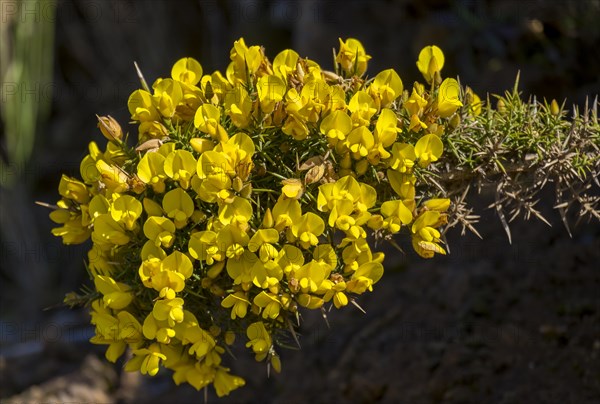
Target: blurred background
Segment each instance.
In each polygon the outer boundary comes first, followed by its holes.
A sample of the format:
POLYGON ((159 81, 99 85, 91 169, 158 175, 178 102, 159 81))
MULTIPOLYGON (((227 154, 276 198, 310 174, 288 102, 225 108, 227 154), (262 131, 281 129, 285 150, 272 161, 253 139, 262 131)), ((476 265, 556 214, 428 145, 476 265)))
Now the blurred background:
MULTIPOLYGON (((86 341, 94 334, 84 310, 67 310, 60 305, 64 294, 87 282, 83 264, 87 246, 66 247, 50 234, 48 212, 33 201, 55 202, 61 173, 78 176, 78 167, 90 140, 101 141, 94 114, 114 116, 124 127, 129 118, 125 101, 139 85, 132 62, 136 60, 148 81, 168 76, 173 62, 187 55, 200 60, 205 72, 226 69, 233 41, 243 36, 248 44, 262 44, 270 57, 289 47, 329 68, 339 38, 356 37, 373 57, 367 73, 394 67, 407 85, 420 78, 415 63, 420 48, 435 43, 446 53, 444 76, 458 76, 484 99, 487 92, 499 94, 512 87, 519 70, 522 95, 582 105, 600 92, 600 0, 501 0, 343 1, 289 0, 108 1, 0 0, 0 74, 2 78, 0 118, 0 399, 7 402, 71 401, 86 402, 198 402, 204 395, 188 387, 175 389, 166 371, 151 380, 121 373, 121 363, 111 367, 101 360, 104 352, 86 341)), ((373 294, 361 300, 365 315, 350 307, 329 316, 330 329, 319 315, 307 314, 302 330, 303 351, 283 351, 283 373, 267 379, 266 370, 239 350, 233 369, 248 378, 246 387, 233 393, 227 402, 483 402, 536 402, 587 403, 600 397, 600 271, 600 224, 579 223, 571 239, 552 209, 552 193, 542 207, 552 222, 551 228, 540 222, 513 222, 513 246, 509 245, 499 221, 485 208, 490 201, 485 191, 474 203, 484 219, 478 228, 484 240, 453 230, 449 238, 452 255, 430 261, 389 252, 385 276, 373 294)))

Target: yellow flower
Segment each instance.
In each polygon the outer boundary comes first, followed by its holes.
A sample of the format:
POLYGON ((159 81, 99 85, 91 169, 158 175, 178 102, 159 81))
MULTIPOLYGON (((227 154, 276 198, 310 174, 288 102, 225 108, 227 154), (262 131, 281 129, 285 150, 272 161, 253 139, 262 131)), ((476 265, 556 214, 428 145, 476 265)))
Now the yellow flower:
POLYGON ((197 390, 199 390, 207 386, 214 381, 215 376, 215 372, 213 367, 203 364, 199 362, 196 362, 182 368, 178 368, 175 373, 174 380, 179 371, 181 371, 181 376, 180 383, 183 381, 187 381, 191 385, 197 390))
POLYGON ((433 257, 435 253, 446 255, 445 250, 438 244, 440 240, 440 232, 435 228, 444 222, 441 212, 431 210, 429 211, 424 211, 415 221, 412 226, 411 230, 413 234, 412 239, 412 245, 416 252, 421 256, 425 258, 429 258, 433 257))
POLYGON ((160 352, 160 345, 154 343, 146 348, 138 349, 132 352, 134 356, 129 360, 125 366, 125 370, 130 372, 139 370, 143 374, 147 374, 150 376, 154 376, 158 373, 160 366, 160 361, 166 359, 166 356, 160 352))
POLYGON ((297 239, 300 245, 305 249, 318 244, 318 237, 324 232, 324 222, 319 216, 311 212, 303 214, 298 223, 293 223, 291 228, 293 236, 297 239))
POLYGON ((290 244, 286 244, 279 252, 278 256, 276 260, 277 265, 281 268, 287 276, 290 272, 298 270, 304 263, 304 257, 302 251, 298 248, 290 244))
POLYGON ((262 262, 277 258, 278 254, 277 250, 272 244, 279 242, 279 232, 274 229, 258 229, 248 243, 248 249, 252 252, 259 251, 259 257, 262 262))
POLYGON ((426 46, 420 51, 417 63, 417 66, 419 70, 423 75, 426 81, 430 83, 433 79, 436 73, 439 73, 442 69, 444 65, 445 60, 444 55, 440 48, 434 45, 430 46, 426 46))
POLYGON ((90 196, 87 188, 84 183, 73 178, 67 176, 63 174, 60 181, 58 191, 59 189, 59 194, 65 198, 70 199, 80 204, 86 204, 90 200, 90 196))
POLYGON ((93 275, 101 275, 110 276, 113 272, 114 264, 110 259, 110 253, 107 251, 103 251, 101 247, 94 244, 87 254, 88 258, 88 263, 90 271, 93 275))
POLYGON ((327 291, 323 297, 323 301, 327 302, 333 299, 334 305, 338 309, 347 305, 349 301, 348 298, 344 292, 346 288, 346 282, 342 280, 338 280, 333 274, 331 278, 335 280, 333 281, 328 279, 324 281, 327 291))
POLYGON ((194 321, 193 324, 188 326, 185 330, 182 342, 184 344, 192 344, 188 351, 190 355, 195 355, 199 359, 205 357, 210 351, 214 349, 216 344, 214 338, 207 332, 198 326, 197 321, 194 321))
POLYGON ((401 225, 407 225, 412 222, 413 216, 410 210, 406 207, 402 201, 398 200, 384 202, 381 207, 381 213, 384 215, 385 219, 382 226, 387 229, 392 233, 396 233, 400 231, 401 225))
POLYGON ((352 157, 357 160, 367 156, 370 150, 374 147, 375 141, 372 133, 364 126, 359 126, 350 132, 347 137, 345 143, 346 147, 352 152, 352 157))
POLYGON ((183 97, 183 91, 180 84, 176 81, 172 79, 158 79, 153 86, 154 92, 153 99, 153 103, 162 116, 166 118, 170 118, 174 115, 177 106, 183 97))
POLYGON ((194 203, 192 199, 188 194, 188 193, 181 188, 175 188, 164 195, 162 203, 162 206, 168 217, 172 219, 177 228, 181 228, 185 226, 188 220, 192 215, 194 211, 194 203))
POLYGON ((441 156, 443 152, 443 144, 439 137, 434 134, 429 134, 420 138, 417 142, 415 146, 414 151, 416 156, 419 160, 419 166, 423 167, 427 167, 430 163, 438 160, 441 156))
POLYGON ((159 321, 150 313, 144 321, 142 330, 145 338, 149 340, 155 340, 163 344, 169 344, 172 338, 176 337, 176 331, 169 325, 167 321, 159 321))
POLYGON ((93 184, 97 182, 100 178, 100 174, 96 166, 96 162, 100 159, 102 159, 102 154, 99 149, 96 143, 92 141, 88 145, 89 154, 85 156, 82 160, 80 164, 80 173, 81 177, 85 183, 89 184, 93 184))
POLYGON ((188 85, 195 85, 201 80, 203 71, 201 64, 193 58, 188 57, 180 59, 173 65, 171 72, 171 77, 175 80, 182 82, 188 85))
POLYGON ((228 274, 233 280, 233 284, 237 285, 241 283, 251 283, 254 277, 252 272, 255 264, 259 261, 257 255, 247 250, 243 250, 243 253, 238 256, 233 256, 228 259, 226 269, 228 274))
POLYGON ((348 38, 345 42, 339 37, 340 48, 336 57, 336 62, 340 64, 343 70, 349 75, 353 75, 362 76, 365 72, 367 68, 367 63, 371 58, 371 56, 367 55, 363 46, 359 41, 353 38, 348 38))
POLYGON ((116 281, 111 277, 107 276, 96 275, 94 278, 94 283, 96 288, 103 296, 103 302, 106 307, 119 310, 128 306, 133 299, 133 295, 130 291, 131 288, 127 285, 116 281))
POLYGON ((127 349, 127 344, 118 338, 117 331, 119 327, 118 320, 106 313, 99 314, 92 312, 92 324, 96 324, 96 333, 90 340, 91 344, 108 345, 105 356, 108 361, 114 363, 125 353, 125 349, 127 349))
POLYGON ((200 138, 193 138, 191 139, 190 140, 190 144, 194 151, 195 151, 200 154, 213 149, 215 145, 214 141, 210 139, 200 138))
POLYGON ((268 114, 274 111, 276 103, 282 101, 287 90, 286 87, 286 83, 280 78, 274 75, 267 75, 260 78, 257 83, 257 91, 262 113, 268 114))
POLYGON ((376 114, 378 109, 376 104, 372 97, 366 92, 361 90, 356 92, 351 99, 348 106, 354 126, 369 126, 371 118, 376 114))
POLYGON ((214 150, 226 154, 230 162, 232 168, 233 166, 233 172, 230 172, 230 175, 237 174, 243 181, 247 180, 253 165, 251 160, 255 150, 255 146, 253 141, 247 134, 240 132, 233 136, 224 143, 222 142, 216 146, 214 150))
POLYGON ((222 397, 228 395, 231 391, 236 389, 245 385, 245 381, 240 377, 232 375, 227 371, 230 369, 218 368, 216 372, 214 379, 214 386, 218 397, 222 397))
POLYGON ((378 282, 383 275, 384 269, 382 264, 378 262, 368 262, 363 264, 355 271, 351 277, 351 280, 346 283, 346 288, 350 293, 362 294, 367 290, 372 291, 372 285, 378 282))
POLYGON ((119 193, 127 191, 129 187, 128 183, 129 179, 128 175, 119 167, 113 164, 109 164, 103 160, 97 160, 95 164, 96 171, 100 177, 99 181, 110 193, 114 192, 119 193))
POLYGON ((235 169, 230 159, 227 154, 215 150, 211 150, 203 153, 198 160, 196 169, 198 181, 192 179, 192 186, 200 198, 206 202, 227 201, 233 197, 232 184, 231 178, 235 173, 235 169))
POLYGON ((287 50, 282 51, 274 58, 273 63, 273 70, 274 74, 278 76, 287 82, 289 74, 296 70, 296 67, 299 57, 298 53, 290 49, 285 49, 287 50))
POLYGON ((217 240, 217 233, 212 231, 202 231, 191 234, 188 246, 190 255, 194 258, 202 261, 206 261, 207 264, 211 265, 216 261, 221 261, 225 259, 225 255, 224 251, 220 249, 217 240))
MULTIPOLYGON (((474 116, 479 116, 481 113, 483 104, 479 96, 475 93, 473 91, 468 85, 465 90, 465 98, 469 107, 469 112, 474 116)), ((553 104, 557 105, 556 102, 553 104)))
MULTIPOLYGON (((304 120, 295 114, 290 114, 287 118, 282 129, 283 132, 288 135, 293 137, 296 140, 303 140, 307 138, 309 133, 309 130, 304 120)), ((287 93, 289 94, 292 90, 287 93)))
POLYGON ((235 196, 231 203, 225 203, 220 206, 218 216, 221 223, 225 225, 230 224, 240 227, 245 227, 245 226, 253 215, 253 211, 252 206, 248 200, 239 196, 235 196))
POLYGON ((422 114, 423 110, 426 106, 427 102, 417 90, 416 86, 414 86, 411 95, 408 99, 403 105, 408 112, 411 117, 415 115, 418 117, 422 114))
POLYGON ((250 302, 248 299, 247 294, 243 292, 237 292, 228 295, 221 303, 221 306, 225 308, 232 308, 231 313, 231 319, 234 320, 238 317, 243 319, 247 313, 247 309, 250 302))
POLYGON ((272 210, 272 214, 275 219, 274 229, 281 231, 299 221, 302 214, 300 204, 297 199, 287 198, 282 193, 272 210))
POLYGON ((320 297, 306 293, 301 293, 296 298, 299 305, 305 307, 309 309, 317 309, 322 307, 324 303, 324 299, 320 297))
MULTIPOLYGON (((284 273, 279 263, 272 259, 264 260, 261 257, 261 262, 257 262, 252 269, 253 278, 252 281, 254 285, 260 288, 268 290, 273 293, 278 294, 280 290, 279 283, 283 277, 284 273)), ((280 252, 273 247, 272 247, 277 256, 275 259, 279 256, 280 252)))
POLYGON ((326 135, 329 141, 330 145, 334 146, 339 142, 343 142, 352 129, 352 121, 345 111, 341 110, 336 110, 326 116, 321 123, 320 128, 320 132, 325 135, 326 135))
POLYGON ((133 230, 137 220, 141 214, 143 209, 141 203, 133 197, 129 195, 121 195, 115 199, 110 208, 111 217, 117 222, 124 224, 127 230, 133 230))
POLYGON ((446 118, 453 114, 457 109, 463 105, 459 99, 460 88, 458 83, 455 79, 447 78, 442 83, 438 91, 438 115, 443 118, 446 118))
POLYGON ((228 139, 219 139, 218 132, 220 125, 221 113, 219 109, 213 105, 209 104, 204 104, 196 111, 194 119, 194 126, 204 133, 208 134, 215 139, 226 141, 228 139))
POLYGON ((377 196, 374 188, 364 183, 360 183, 351 176, 346 176, 333 183, 324 184, 319 187, 319 193, 317 199, 317 207, 319 211, 326 212, 331 212, 328 222, 331 227, 337 220, 339 215, 346 215, 352 212, 355 218, 364 222, 368 219, 368 211, 376 202, 377 196))
POLYGON ((61 237, 64 244, 80 244, 86 241, 92 233, 92 230, 82 224, 82 216, 73 212, 68 209, 67 208, 54 210, 49 215, 52 221, 58 224, 62 224, 64 226, 53 228, 51 231, 53 235, 61 237))
POLYGON ((138 164, 137 169, 137 175, 141 181, 152 186, 155 192, 160 193, 164 192, 165 188, 165 180, 167 177, 164 171, 165 156, 157 152, 149 152, 144 155, 138 164))
POLYGON ((225 96, 224 104, 226 112, 235 126, 241 129, 243 129, 247 127, 251 121, 252 115, 251 116, 252 102, 246 89, 242 85, 238 84, 231 90, 226 93, 225 96))
POLYGON ((237 81, 244 82, 248 79, 246 76, 246 71, 252 75, 255 74, 263 62, 264 56, 259 46, 255 46, 247 47, 243 38, 241 38, 235 42, 230 52, 230 57, 232 61, 231 68, 232 69, 231 74, 228 67, 228 78, 233 85, 237 81))
POLYGON ((209 75, 205 75, 201 80, 201 87, 204 94, 206 98, 211 104, 216 105, 223 102, 225 94, 233 88, 230 82, 223 76, 221 72, 216 71, 209 75))
POLYGON ((171 247, 175 239, 174 234, 176 230, 175 224, 167 218, 163 217, 151 216, 145 221, 143 228, 144 235, 156 245, 154 246, 162 246, 166 248, 171 247))
POLYGON ((369 92, 373 97, 379 99, 381 107, 387 107, 397 98, 402 94, 403 88, 403 84, 398 74, 392 69, 387 69, 377 74, 369 87, 369 92))
POLYGON ((323 262, 313 260, 294 271, 290 272, 287 278, 293 278, 297 280, 300 288, 303 293, 315 293, 319 291, 324 280, 328 278, 332 269, 329 265, 323 262))
POLYGON ((139 124, 138 130, 138 135, 139 143, 142 143, 152 139, 163 139, 168 136, 168 131, 166 127, 159 122, 155 121, 144 121, 139 124))
POLYGON ((253 303, 262 309, 262 317, 265 319, 276 319, 279 315, 281 308, 281 303, 278 298, 275 294, 262 291, 254 298, 253 303))
POLYGON ((385 107, 381 112, 377 121, 374 133, 375 145, 369 154, 369 161, 373 164, 378 164, 381 159, 387 159, 390 157, 390 153, 387 149, 397 140, 397 134, 402 131, 397 126, 397 116, 393 111, 385 107))
POLYGON ((433 198, 435 199, 430 199, 422 203, 422 206, 427 209, 440 212, 444 212, 449 208, 450 204, 450 199, 444 198, 433 198))
POLYGON ((95 325, 95 334, 89 341, 94 344, 109 345, 105 354, 107 360, 114 363, 125 351, 127 345, 133 348, 137 348, 142 341, 141 326, 137 320, 129 313, 125 311, 121 311, 117 313, 116 317, 110 314, 108 309, 102 305, 102 300, 98 299, 92 302, 91 323, 95 325))
POLYGON ((142 122, 149 121, 157 121, 160 117, 158 112, 153 103, 152 95, 148 92, 144 90, 135 90, 130 96, 128 102, 128 108, 132 119, 142 122))
POLYGON ((423 122, 420 119, 418 115, 414 114, 413 114, 410 121, 409 128, 410 131, 418 132, 422 129, 426 129, 427 125, 423 122))
POLYGON ((300 95, 302 107, 297 113, 304 119, 309 122, 316 122, 321 118, 322 114, 326 112, 331 102, 332 93, 331 88, 321 77, 307 81, 302 88, 300 95))
POLYGON ((184 290, 185 282, 193 273, 193 266, 189 258, 184 254, 178 251, 174 251, 173 253, 163 259, 155 258, 150 258, 142 262, 139 269, 139 274, 140 278, 146 287, 152 288, 164 294, 168 294, 172 298, 176 297, 172 294, 184 290))
POLYGON ((184 302, 182 298, 175 298, 171 299, 161 299, 156 301, 153 309, 152 313, 155 319, 161 321, 167 321, 170 327, 172 327, 177 323, 181 323, 184 318, 183 306, 184 302))
POLYGON ((246 347, 251 347, 256 356, 256 360, 259 361, 263 360, 267 355, 272 345, 272 340, 270 334, 267 330, 263 322, 259 321, 249 325, 246 331, 247 338, 250 340, 246 343, 246 347))
POLYGON ((300 199, 304 191, 304 187, 301 180, 295 178, 291 178, 282 181, 283 186, 282 189, 282 195, 285 195, 286 198, 300 199))
POLYGON ((114 245, 124 245, 129 243, 130 239, 125 230, 119 223, 112 218, 110 214, 102 214, 95 219, 93 232, 92 233, 92 240, 96 243, 114 245))
POLYGON ((145 197, 142 202, 144 209, 144 210, 148 216, 163 216, 163 211, 161 205, 152 199, 145 197))
POLYGON ((195 174, 197 162, 190 151, 178 149, 168 154, 164 161, 163 170, 166 176, 176 181, 178 181, 180 186, 185 189, 189 188, 191 179, 191 177, 195 174))
POLYGON ((389 169, 387 171, 387 177, 390 184, 392 188, 404 201, 406 206, 408 200, 414 199, 415 195, 415 187, 416 177, 411 173, 401 173, 395 170, 389 169))
POLYGON ((388 162, 388 166, 392 169, 397 171, 401 173, 410 172, 412 169, 417 158, 414 146, 410 144, 404 143, 394 143, 392 147, 392 154, 391 158, 388 162))

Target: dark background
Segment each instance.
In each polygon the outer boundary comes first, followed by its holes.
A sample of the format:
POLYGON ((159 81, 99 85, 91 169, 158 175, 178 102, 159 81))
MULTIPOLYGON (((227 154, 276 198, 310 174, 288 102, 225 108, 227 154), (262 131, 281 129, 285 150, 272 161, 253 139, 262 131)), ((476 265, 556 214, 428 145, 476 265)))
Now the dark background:
MULTIPOLYGON (((519 69, 522 95, 583 105, 586 95, 595 96, 600 88, 600 0, 502 1, 284 1, 181 1, 139 1, 59 1, 56 8, 52 68, 54 77, 36 96, 52 102, 49 116, 39 123, 33 155, 18 175, 17 186, 1 189, 0 398, 18 395, 21 402, 54 399, 60 401, 199 402, 204 396, 188 387, 174 389, 166 371, 152 380, 121 374, 120 365, 110 367, 93 359, 103 352, 87 342, 93 331, 83 310, 67 310, 59 306, 64 294, 87 282, 83 264, 86 247, 65 247, 49 234, 52 225, 46 210, 32 203, 36 200, 55 203, 61 172, 76 175, 89 140, 102 141, 94 114, 115 116, 125 128, 129 117, 126 104, 129 94, 139 86, 132 61, 138 63, 148 81, 168 76, 175 60, 188 55, 200 61, 206 73, 227 68, 232 42, 243 35, 247 44, 262 44, 270 57, 289 47, 329 68, 332 63, 332 48, 338 46, 338 38, 357 37, 372 57, 368 74, 393 66, 407 87, 420 78, 415 63, 420 48, 437 43, 447 56, 443 76, 457 76, 484 99, 487 93, 501 93, 512 87, 519 69)), ((428 261, 390 251, 383 280, 361 302, 365 315, 350 307, 329 314, 329 330, 319 313, 306 313, 302 352, 283 351, 283 374, 266 379, 266 369, 239 349, 232 368, 247 379, 247 386, 228 397, 230 402, 439 402, 526 402, 587 403, 600 397, 600 272, 600 227, 597 222, 578 224, 571 239, 552 208, 552 193, 541 203, 553 226, 534 221, 513 223, 513 246, 509 245, 499 221, 485 208, 492 198, 486 193, 473 202, 484 219, 478 228, 485 240, 454 230, 449 236, 452 255, 428 261)), ((50 18, 40 9, 37 18, 50 18)), ((18 18, 36 18, 35 12, 18 18)))

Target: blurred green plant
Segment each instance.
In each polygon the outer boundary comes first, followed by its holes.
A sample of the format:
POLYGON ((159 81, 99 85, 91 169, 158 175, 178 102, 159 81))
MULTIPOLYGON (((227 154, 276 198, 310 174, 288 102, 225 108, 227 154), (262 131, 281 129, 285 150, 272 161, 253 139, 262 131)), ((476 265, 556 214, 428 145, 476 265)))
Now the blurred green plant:
POLYGON ((52 78, 55 1, 47 0, 28 0, 26 1, 3 2, 1 27, 0 54, 0 75, 2 79, 2 98, 0 106, 0 114, 4 127, 6 154, 7 161, 0 160, 0 167, 5 174, 0 177, 0 186, 10 187, 19 176, 32 155, 39 123, 46 119, 50 110, 51 98, 46 91, 50 86, 52 78))

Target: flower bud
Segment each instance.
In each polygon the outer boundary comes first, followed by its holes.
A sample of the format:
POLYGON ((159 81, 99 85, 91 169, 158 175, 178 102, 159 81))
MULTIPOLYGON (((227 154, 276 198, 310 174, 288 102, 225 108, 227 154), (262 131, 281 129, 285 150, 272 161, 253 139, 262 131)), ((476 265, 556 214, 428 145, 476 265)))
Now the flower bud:
POLYGON ((497 110, 500 114, 504 114, 506 111, 506 107, 505 103, 502 99, 498 99, 496 108, 497 110))
POLYGON ((236 334, 232 331, 226 331, 224 335, 224 339, 226 344, 230 346, 234 344, 236 336, 236 334))
POLYGON ((234 191, 239 192, 241 191, 244 185, 244 184, 241 178, 236 176, 233 180, 232 185, 234 191))
POLYGON ((211 150, 214 148, 214 143, 213 141, 209 139, 199 138, 193 138, 191 139, 190 140, 190 144, 193 149, 198 153, 202 153, 206 151, 211 150))
POLYGON ((271 362, 270 360, 271 365, 275 372, 280 373, 281 373, 281 361, 279 356, 277 355, 272 355, 271 358, 271 362))
POLYGON ((274 224, 274 219, 270 208, 267 208, 262 222, 262 227, 265 228, 272 228, 274 224))
POLYGON ((556 100, 554 99, 553 99, 550 106, 550 110, 552 114, 552 115, 557 116, 560 114, 560 109, 558 104, 556 100))
POLYGON ((380 215, 373 215, 368 219, 367 224, 368 227, 374 230, 378 230, 382 228, 383 226, 383 217, 380 215))
POLYGON ((250 198, 250 197, 252 193, 252 187, 251 183, 246 183, 242 189, 241 188, 240 195, 244 198, 250 198))
POLYGON ((221 287, 215 284, 212 284, 210 287, 210 292, 214 295, 219 296, 221 297, 225 295, 226 293, 221 287))
POLYGON ((119 141, 123 138, 123 133, 121 128, 117 121, 111 116, 97 116, 98 120, 98 127, 105 138, 110 141, 119 141))
POLYGON ((458 114, 454 114, 450 120, 449 123, 450 127, 454 129, 458 127, 460 125, 461 119, 459 115, 458 114))
POLYGON ((221 328, 213 324, 213 325, 210 326, 208 330, 210 334, 214 337, 217 337, 221 332, 221 328))
POLYGON ((367 171, 369 167, 369 163, 368 160, 365 159, 358 161, 355 168, 356 170, 357 175, 362 176, 360 175, 364 175, 367 171))
POLYGON ((349 152, 347 152, 342 158, 341 162, 340 163, 340 167, 344 169, 350 169, 352 166, 352 160, 349 152))

